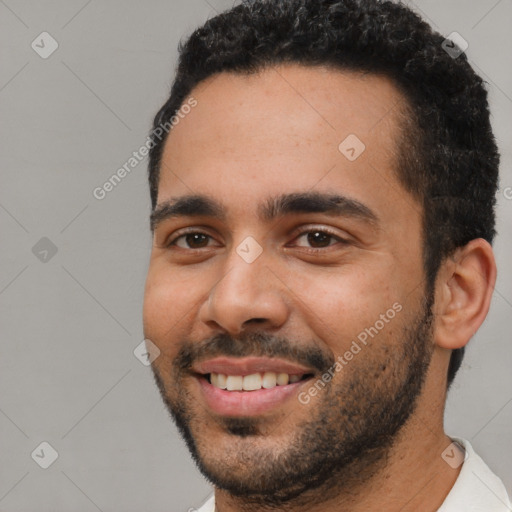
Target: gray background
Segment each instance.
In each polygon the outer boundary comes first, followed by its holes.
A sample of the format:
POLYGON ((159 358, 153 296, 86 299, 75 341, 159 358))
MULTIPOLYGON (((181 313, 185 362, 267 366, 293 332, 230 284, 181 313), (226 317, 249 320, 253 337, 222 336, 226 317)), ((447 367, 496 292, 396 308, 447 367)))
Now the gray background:
MULTIPOLYGON (((150 207, 144 160, 103 200, 94 199, 92 191, 103 184, 145 142, 153 115, 167 97, 173 74, 179 39, 218 11, 230 7, 232 2, 217 0, 155 0, 143 2, 84 0, 58 1, 0 0, 0 83, 1 155, 0 222, 2 237, 2 258, 0 270, 0 303, 2 334, 0 365, 0 511, 183 511, 201 504, 211 489, 197 472, 159 397, 150 372, 132 353, 143 338, 141 315, 144 282, 150 248, 148 222, 150 207), (60 44, 56 52, 44 60, 30 46, 42 31, 48 31, 60 44), (30 455, 45 440, 58 451, 58 459, 45 471, 30 455), (41 252, 49 247, 46 236, 57 249, 56 254, 41 252)), ((499 236, 495 243, 499 274, 490 315, 469 346, 465 362, 448 399, 446 419, 447 433, 467 438, 512 492, 512 386, 510 330, 509 323, 512 313, 512 281, 509 263, 512 250, 512 202, 504 191, 511 186, 512 74, 510 70, 512 1, 417 0, 412 6, 446 35, 456 30, 470 43, 466 54, 489 83, 494 128, 502 151, 502 178, 498 196, 499 236)))

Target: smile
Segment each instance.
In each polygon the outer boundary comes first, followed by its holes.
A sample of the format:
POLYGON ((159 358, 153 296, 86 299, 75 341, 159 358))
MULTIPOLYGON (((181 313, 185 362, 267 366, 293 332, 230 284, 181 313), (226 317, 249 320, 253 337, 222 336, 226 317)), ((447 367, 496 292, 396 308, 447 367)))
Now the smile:
POLYGON ((288 402, 295 397, 299 406, 298 395, 302 386, 307 384, 312 378, 311 374, 301 376, 283 374, 279 374, 281 383, 277 382, 278 375, 268 375, 269 371, 263 374, 240 376, 219 374, 197 375, 195 378, 199 385, 200 400, 213 415, 244 417, 254 417, 283 407, 288 402), (252 387, 252 390, 243 390, 244 382, 247 377, 248 387, 252 387), (226 388, 219 387, 219 378, 226 388), (257 388, 258 380, 262 383, 257 388), (227 385, 231 388, 239 388, 228 390, 227 385), (285 375, 289 383, 285 383, 285 375))
POLYGON ((228 375, 221 373, 214 373, 208 374, 207 378, 212 385, 220 389, 225 389, 229 391, 253 391, 263 389, 270 389, 278 386, 282 386, 295 383, 308 376, 303 374, 302 375, 294 374, 290 375, 286 373, 265 372, 263 373, 259 372, 244 376, 236 375, 228 375))

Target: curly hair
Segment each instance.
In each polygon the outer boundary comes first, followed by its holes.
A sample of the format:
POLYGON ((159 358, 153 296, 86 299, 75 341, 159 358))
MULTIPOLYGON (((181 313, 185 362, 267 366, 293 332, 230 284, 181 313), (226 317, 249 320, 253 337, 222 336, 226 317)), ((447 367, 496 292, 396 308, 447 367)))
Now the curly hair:
MULTIPOLYGON (((436 276, 443 260, 473 239, 482 238, 492 243, 495 233, 495 206, 498 181, 499 155, 491 127, 487 95, 483 80, 472 69, 464 53, 454 59, 443 47, 444 38, 406 6, 391 1, 365 0, 247 0, 209 20, 184 42, 180 42, 178 67, 169 98, 154 118, 153 131, 173 117, 196 85, 212 75, 222 72, 250 74, 273 65, 292 63, 306 66, 325 65, 341 70, 367 72, 389 77, 405 98, 408 118, 402 130, 396 174, 403 187, 416 198, 423 210, 423 255, 427 290, 432 293, 436 276)), ((161 158, 166 138, 155 140, 149 154, 149 182, 152 207, 156 206, 161 158)), ((447 378, 449 388, 463 360, 463 347, 452 351, 447 378)))

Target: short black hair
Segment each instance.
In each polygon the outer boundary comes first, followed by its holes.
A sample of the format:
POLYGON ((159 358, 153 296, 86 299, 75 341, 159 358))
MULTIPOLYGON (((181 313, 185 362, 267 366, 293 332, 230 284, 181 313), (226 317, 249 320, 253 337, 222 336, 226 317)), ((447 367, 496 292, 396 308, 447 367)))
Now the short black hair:
MULTIPOLYGON (((445 50, 444 38, 404 4, 389 1, 369 0, 255 0, 246 1, 210 19, 184 42, 180 42, 178 67, 169 98, 155 117, 152 132, 170 120, 178 111, 195 86, 212 75, 222 72, 250 74, 274 65, 290 63, 308 66, 329 66, 340 70, 368 72, 388 77, 407 99, 408 129, 402 128, 397 175, 400 182, 419 202, 423 209, 423 254, 427 289, 432 290, 442 261, 473 239, 482 238, 492 243, 495 233, 495 206, 498 181, 499 155, 491 127, 486 88, 482 79, 474 72, 463 52, 458 56, 445 50)), ((156 139, 149 153, 149 181, 152 206, 156 205, 161 159, 166 138, 156 139)), ((464 351, 463 347, 452 351, 447 378, 449 388, 462 362, 464 351)))

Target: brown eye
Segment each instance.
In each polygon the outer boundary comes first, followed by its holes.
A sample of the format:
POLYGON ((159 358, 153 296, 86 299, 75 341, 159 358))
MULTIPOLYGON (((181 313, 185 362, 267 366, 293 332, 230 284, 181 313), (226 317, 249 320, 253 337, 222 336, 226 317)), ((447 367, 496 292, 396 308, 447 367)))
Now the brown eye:
POLYGON ((203 233, 197 232, 193 232, 191 233, 187 233, 179 236, 169 243, 169 245, 175 245, 181 248, 186 249, 198 249, 203 248, 208 246, 209 239, 212 238, 208 235, 203 233))
POLYGON ((203 247, 207 245, 208 243, 208 236, 204 234, 200 233, 197 233, 193 234, 189 234, 185 236, 185 239, 188 244, 193 248, 203 247))
POLYGON ((312 229, 303 232, 296 238, 296 241, 303 241, 296 244, 300 247, 314 249, 320 249, 328 247, 338 242, 344 243, 344 240, 337 236, 325 230, 315 229, 313 230, 312 229))
POLYGON ((333 236, 327 233, 320 231, 314 231, 307 233, 307 240, 309 244, 313 247, 325 247, 329 246, 333 236))

